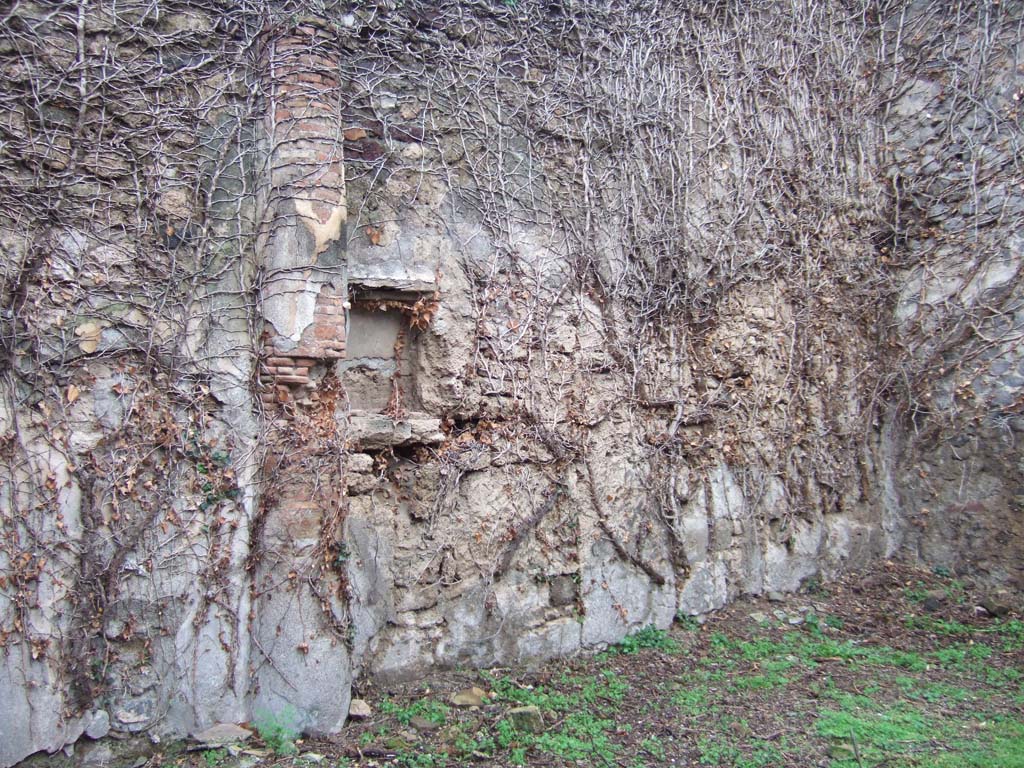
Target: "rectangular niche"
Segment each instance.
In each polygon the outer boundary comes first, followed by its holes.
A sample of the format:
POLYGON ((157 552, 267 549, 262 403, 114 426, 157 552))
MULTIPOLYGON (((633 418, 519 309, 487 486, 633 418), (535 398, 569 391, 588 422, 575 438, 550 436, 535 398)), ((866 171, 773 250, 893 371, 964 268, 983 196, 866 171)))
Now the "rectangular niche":
POLYGON ((343 386, 347 393, 352 412, 383 413, 393 406, 396 389, 400 392, 400 405, 405 410, 416 410, 416 404, 409 401, 410 393, 414 391, 412 384, 411 347, 412 338, 408 330, 408 322, 401 309, 389 302, 354 300, 349 312, 348 323, 348 346, 346 358, 339 362, 337 369, 343 386))
POLYGON ((347 318, 346 355, 336 366, 350 408, 348 440, 359 451, 436 444, 445 440, 438 415, 425 413, 417 396, 417 349, 421 333, 410 327, 411 310, 419 300, 436 295, 437 264, 426 264, 427 249, 397 242, 388 248, 362 244, 356 237, 349 254, 348 282, 350 301, 347 318))
POLYGON ((353 303, 348 315, 348 332, 350 340, 345 358, 338 363, 338 372, 342 385, 348 394, 348 404, 351 411, 380 414, 387 411, 396 387, 403 395, 411 389, 408 382, 400 379, 411 375, 408 332, 403 334, 407 324, 400 310, 394 308, 376 309, 364 304, 353 303), (396 357, 394 350, 400 336, 404 344, 396 357))

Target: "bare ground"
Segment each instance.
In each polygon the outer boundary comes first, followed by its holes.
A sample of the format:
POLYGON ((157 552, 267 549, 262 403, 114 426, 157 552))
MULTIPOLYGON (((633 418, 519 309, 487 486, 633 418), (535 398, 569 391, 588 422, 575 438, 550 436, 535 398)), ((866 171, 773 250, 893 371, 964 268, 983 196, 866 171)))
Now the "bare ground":
POLYGON ((780 600, 742 599, 700 622, 682 619, 666 633, 648 630, 603 653, 544 665, 530 672, 507 669, 455 671, 397 687, 368 685, 356 693, 368 702, 373 713, 331 740, 301 739, 275 718, 252 724, 260 734, 240 747, 210 749, 187 743, 148 745, 143 755, 125 742, 111 765, 192 768, 313 765, 334 766, 614 766, 728 766, 738 768, 826 766, 836 768, 935 766, 994 768, 1024 767, 1024 625, 1020 595, 986 592, 948 576, 886 563, 869 574, 854 575, 780 600), (486 695, 479 706, 454 706, 452 695, 476 687, 486 695), (528 712, 515 728, 511 709, 536 706, 532 727, 528 712))

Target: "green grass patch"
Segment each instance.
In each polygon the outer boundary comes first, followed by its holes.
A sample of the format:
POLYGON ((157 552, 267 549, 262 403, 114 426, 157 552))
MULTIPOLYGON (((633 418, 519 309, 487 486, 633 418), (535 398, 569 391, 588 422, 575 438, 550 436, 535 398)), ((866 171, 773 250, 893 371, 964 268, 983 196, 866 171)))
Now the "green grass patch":
POLYGON ((903 594, 904 598, 909 602, 916 603, 923 603, 927 598, 928 594, 928 590, 926 586, 923 582, 919 581, 913 586, 904 587, 903 594))
POLYGON ((695 617, 683 615, 678 615, 676 619, 677 626, 686 631, 691 632, 697 632, 701 629, 702 625, 695 617))
POLYGON ((961 703, 975 700, 976 696, 965 688, 942 682, 935 682, 903 676, 896 676, 891 682, 904 698, 924 701, 931 704, 938 703, 961 703))
POLYGON ((228 754, 226 749, 210 749, 202 752, 202 757, 207 767, 208 768, 214 768, 219 765, 227 758, 228 754))
POLYGON ((525 733, 517 730, 509 720, 500 720, 495 727, 494 747, 508 751, 510 762, 515 765, 529 765, 528 755, 531 749, 567 762, 591 765, 614 765, 616 756, 621 748, 612 741, 610 734, 615 725, 614 720, 600 717, 589 711, 576 711, 567 715, 558 729, 539 734, 525 733))
POLYGON ((273 712, 266 710, 258 710, 253 719, 253 724, 265 744, 278 756, 289 756, 299 753, 294 741, 300 736, 301 731, 298 726, 299 718, 297 710, 290 705, 277 712, 273 712))
MULTIPOLYGON (((495 693, 498 701, 524 706, 529 705, 537 706, 543 710, 566 710, 579 703, 579 698, 562 690, 550 690, 544 686, 520 686, 508 677, 496 678, 485 675, 490 687, 495 693)), ((564 688, 570 684, 570 678, 563 677, 559 687, 564 688)))
POLYGON ((961 729, 962 737, 953 741, 951 750, 945 753, 936 755, 931 765, 937 768, 1024 768, 1024 725, 1021 721, 1004 718, 998 718, 992 721, 984 721, 965 724, 961 729))
POLYGON ((666 756, 666 750, 660 738, 653 736, 644 739, 640 744, 640 748, 656 760, 660 761, 664 761, 666 756))
POLYGON ((989 659, 993 653, 992 649, 982 644, 956 644, 940 649, 928 655, 938 665, 944 668, 966 670, 978 667, 978 662, 983 662, 989 659))
POLYGON ((1024 649, 1024 621, 1012 619, 996 623, 989 627, 973 627, 954 620, 948 620, 926 615, 906 617, 905 624, 907 628, 946 636, 983 638, 987 636, 998 638, 1002 650, 1009 652, 1024 649))
POLYGON ((862 762, 871 766, 890 759, 895 755, 910 754, 931 743, 935 733, 935 727, 921 712, 911 706, 880 707, 872 698, 846 694, 836 697, 841 709, 821 711, 814 726, 818 735, 837 742, 839 759, 831 764, 836 768, 854 768, 862 762), (848 749, 848 756, 842 753, 848 749))
POLYGON ((1003 649, 1008 652, 1020 650, 1024 650, 1024 621, 1012 619, 1001 623, 994 627, 995 632, 1003 639, 1003 649))
POLYGON ((741 746, 724 733, 701 737, 698 741, 699 765, 716 766, 720 768, 768 768, 782 764, 785 758, 779 749, 769 744, 756 744, 748 748, 741 746))
POLYGON ((561 712, 604 703, 614 704, 622 701, 629 689, 629 684, 621 675, 613 670, 602 670, 598 675, 578 677, 563 674, 557 686, 520 686, 507 677, 497 678, 484 675, 499 701, 523 706, 534 705, 543 710, 561 712))
POLYGON ((614 720, 598 718, 587 712, 577 712, 568 716, 559 730, 542 734, 532 738, 534 748, 567 761, 585 761, 602 764, 613 764, 618 747, 611 741, 608 732, 614 728, 614 720))
POLYGON ((786 659, 776 659, 772 660, 766 660, 759 664, 760 673, 738 677, 733 683, 734 690, 768 690, 780 688, 788 684, 791 680, 783 673, 793 668, 797 662, 786 659))
MULTIPOLYGON (((408 703, 385 700, 379 711, 405 726, 417 715, 447 727, 422 733, 415 745, 393 735, 390 743, 381 728, 374 739, 399 752, 394 764, 408 768, 437 768, 481 762, 504 765, 577 765, 637 768, 667 764, 754 768, 797 764, 849 768, 1024 768, 1024 670, 1018 653, 1024 646, 1024 622, 1013 620, 964 623, 931 615, 907 617, 880 615, 881 635, 869 635, 816 606, 799 626, 719 624, 740 627, 733 635, 707 626, 689 640, 687 655, 666 632, 647 626, 604 653, 557 667, 553 675, 534 685, 512 675, 483 675, 494 693, 488 714, 452 709, 426 698, 408 703), (545 717, 543 733, 519 732, 501 711, 524 704, 538 707, 545 717), (661 728, 666 716, 685 726, 669 739, 661 728), (652 650, 674 655, 637 661, 628 657, 652 650), (890 633, 893 619, 913 631, 890 633), (779 709, 763 702, 785 701, 779 709), (635 721, 638 733, 626 737, 635 721), (891 636, 891 646, 878 641, 891 636)), ((960 594, 957 585, 950 584, 950 597, 960 594)), ((222 768, 195 764, 188 768, 222 768)))
POLYGON ((421 717, 428 721, 438 725, 443 725, 446 721, 449 710, 448 706, 439 702, 429 699, 420 699, 407 705, 401 705, 385 698, 380 704, 381 713, 395 718, 396 721, 403 725, 409 725, 413 718, 417 716, 421 717))
POLYGON ((622 676, 612 670, 604 670, 599 675, 586 679, 579 694, 580 699, 584 704, 593 705, 602 702, 617 703, 621 702, 629 690, 629 684, 622 676))
MULTIPOLYGON (((834 698, 840 708, 820 712, 814 727, 817 733, 833 742, 831 768, 856 768, 879 765, 913 768, 1024 768, 1024 723, 1010 718, 985 719, 980 713, 969 719, 948 719, 924 712, 920 705, 904 701, 890 706, 882 706, 871 697, 841 693, 834 698)), ((897 683, 902 688, 910 687, 905 679, 897 683)))
POLYGON ((679 644, 669 636, 665 630, 660 630, 651 625, 629 635, 617 644, 610 647, 605 653, 606 655, 625 654, 636 654, 643 650, 656 650, 668 653, 677 653, 680 649, 679 644))
POLYGON ((705 713, 709 708, 709 692, 706 685, 698 685, 679 690, 672 695, 672 702, 680 711, 684 715, 691 717, 697 717, 705 713))
POLYGON ((975 631, 973 628, 953 620, 948 620, 926 615, 912 615, 905 619, 904 624, 908 629, 917 630, 943 635, 956 636, 969 636, 975 631))

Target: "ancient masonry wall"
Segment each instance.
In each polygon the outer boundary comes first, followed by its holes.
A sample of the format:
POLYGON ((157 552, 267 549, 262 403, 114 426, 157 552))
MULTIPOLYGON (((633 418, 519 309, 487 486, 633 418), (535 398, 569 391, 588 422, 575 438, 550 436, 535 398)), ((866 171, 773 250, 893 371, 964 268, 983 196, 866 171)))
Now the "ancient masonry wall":
MULTIPOLYGON (((906 267, 893 319, 898 340, 907 347, 909 362, 899 374, 909 381, 912 416, 894 429, 903 454, 896 457, 894 474, 905 533, 902 544, 905 557, 934 567, 1024 589, 1024 333, 1024 235, 1019 224, 1024 211, 1022 104, 1024 100, 1024 50, 1017 35, 994 36, 985 48, 964 37, 939 49, 944 37, 934 31, 945 21, 916 8, 907 23, 929 31, 910 42, 909 50, 926 64, 905 85, 888 113, 888 127, 894 147, 886 174, 900 190, 906 267), (977 72, 968 82, 956 82, 954 72, 977 72)), ((1018 3, 1001 7, 1007 20, 1022 17, 1018 3)))
MULTIPOLYGON (((930 39, 937 49, 908 58, 942 67, 878 94, 877 61, 858 25, 841 76, 856 78, 855 101, 891 100, 888 125, 843 121, 842 141, 818 142, 845 116, 818 58, 828 48, 787 34, 765 41, 694 16, 692 50, 658 70, 660 98, 641 116, 611 53, 585 61, 623 109, 563 110, 561 85, 581 80, 576 60, 542 51, 548 36, 463 9, 433 20, 363 8, 342 19, 289 17, 235 40, 191 3, 163 0, 160 18, 121 5, 84 23, 30 2, 19 4, 16 45, 0 28, 0 71, 39 115, 0 110, 0 128, 28 160, 24 190, 67 190, 68 199, 37 198, 21 220, 5 185, 0 190, 0 306, 0 346, 11 373, 0 376, 0 767, 63 747, 99 764, 106 734, 184 735, 219 721, 244 722, 265 715, 312 734, 342 729, 354 680, 414 677, 440 668, 522 664, 602 648, 641 628, 716 610, 738 595, 791 591, 899 553, 956 572, 1021 584, 1024 282, 1020 109, 1023 92, 1018 35, 990 57, 969 27, 956 54, 943 34, 902 34, 900 13, 874 31, 904 45, 930 39), (667 183, 684 240, 626 225, 616 200, 642 173, 667 183), (75 112, 75 92, 33 105, 30 55, 41 68, 78 67, 98 96, 75 112), (167 81, 124 100, 110 89, 108 55, 127 71, 132 55, 167 81), (834 215, 822 220, 807 158, 831 156, 843 170, 834 215), (682 301, 662 311, 620 288, 658 274, 682 301), (196 70, 157 71, 151 41, 179 57, 225 45, 196 70), (197 123, 154 128, 170 98, 195 93, 197 123), (952 55, 987 61, 970 100, 953 91, 952 75, 978 68, 952 55), (120 158, 105 128, 118 123, 149 139, 120 158), (777 140, 762 165, 746 132, 764 121, 777 140), (870 302, 872 279, 903 287, 893 306, 870 302), (643 124, 665 126, 656 157, 645 159, 643 124), (415 77, 393 61, 397 34, 414 65, 415 77), (570 236, 576 210, 588 222, 584 249, 570 236), (54 40, 79 55, 77 63, 48 57, 54 40), (86 213, 38 224, 40 209, 86 213), (931 384, 900 401, 899 380, 931 384), (107 46, 125 30, 145 48, 107 46), (523 60, 494 62, 498 40, 523 60), (869 385, 890 346, 897 362, 869 385), (736 201, 757 214, 738 227, 736 201), (191 156, 232 158, 213 169, 191 156), (733 265, 735 255, 759 252, 765 258, 733 265), (125 225, 156 220, 158 233, 125 225), (579 158, 579 135, 596 156, 579 158), (746 62, 729 61, 737 39, 746 62)), ((736 5, 734 17, 754 31, 795 22, 788 6, 736 5)), ((829 40, 855 19, 840 2, 814 7, 809 37, 829 40)), ((618 18, 654 61, 668 47, 618 18)), ((0 176, 26 170, 0 152, 0 176)), ((239 29, 260 29, 241 4, 239 29)))

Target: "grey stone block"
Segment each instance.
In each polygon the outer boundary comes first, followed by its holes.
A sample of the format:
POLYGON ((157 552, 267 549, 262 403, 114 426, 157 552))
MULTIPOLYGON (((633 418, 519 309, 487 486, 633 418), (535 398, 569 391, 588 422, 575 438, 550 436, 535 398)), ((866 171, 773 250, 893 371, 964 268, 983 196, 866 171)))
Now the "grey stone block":
POLYGON ((566 575, 561 575, 552 579, 549 585, 549 599, 552 606, 565 606, 574 604, 577 597, 577 585, 572 576, 566 575))
POLYGON ((992 374, 998 376, 1004 374, 1010 370, 1010 363, 1005 360, 995 360, 990 364, 989 369, 992 374))
POLYGON ((1012 405, 1018 396, 1016 392, 1005 390, 1000 390, 993 393, 990 398, 990 403, 995 406, 1004 408, 1012 405))
POLYGON ((110 716, 106 710, 96 710, 88 719, 85 725, 84 734, 89 738, 95 740, 105 737, 111 730, 110 716))

